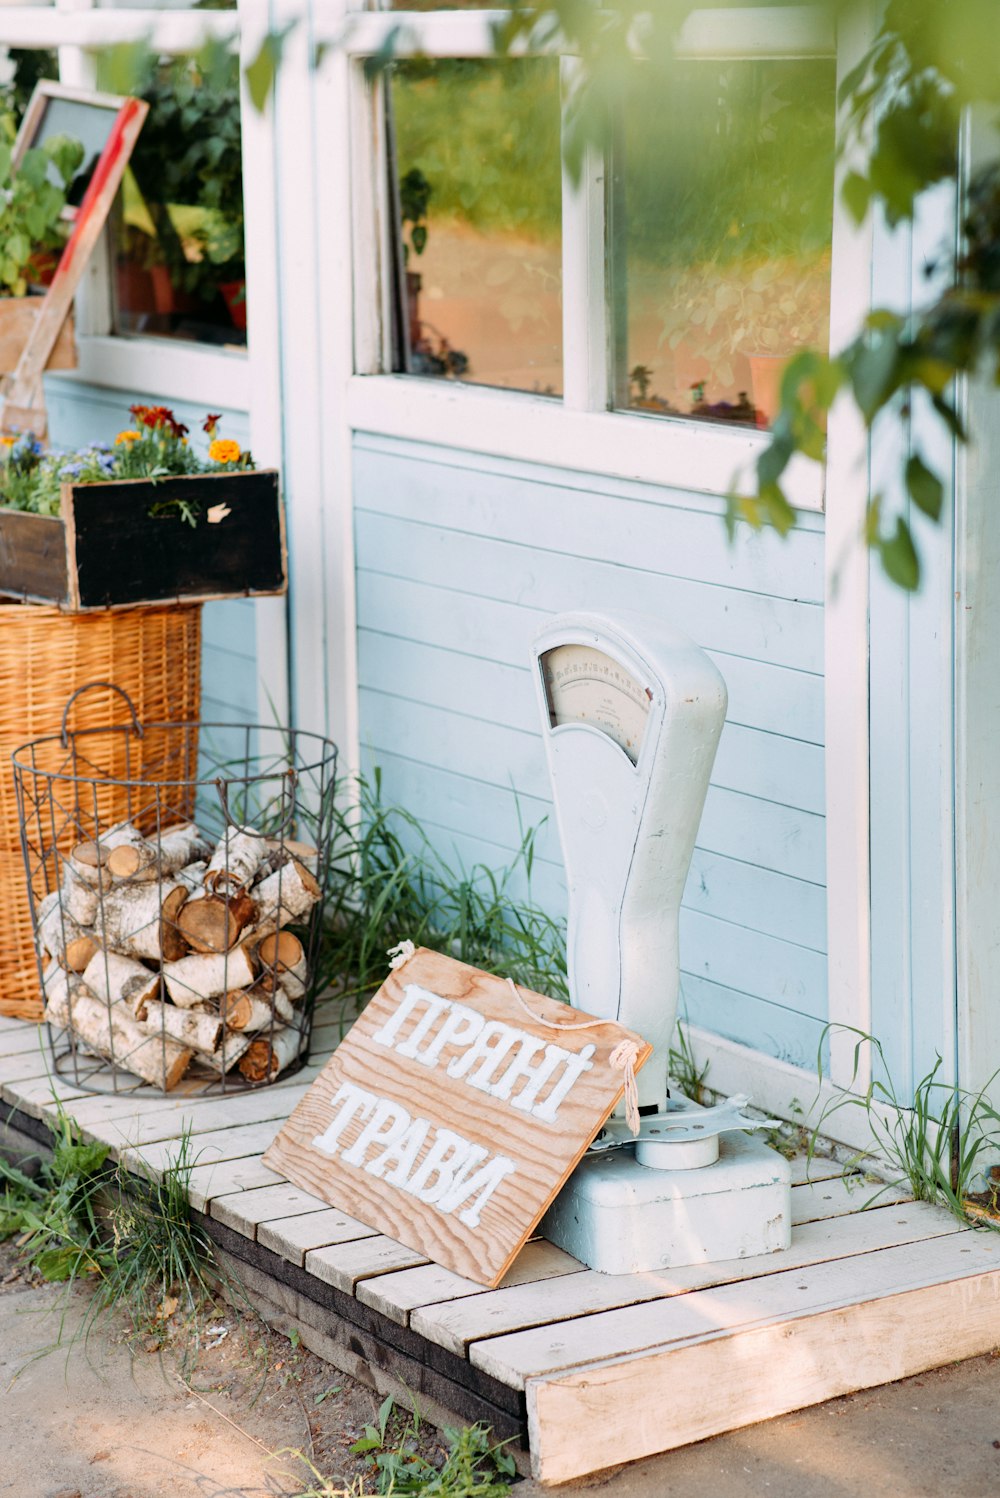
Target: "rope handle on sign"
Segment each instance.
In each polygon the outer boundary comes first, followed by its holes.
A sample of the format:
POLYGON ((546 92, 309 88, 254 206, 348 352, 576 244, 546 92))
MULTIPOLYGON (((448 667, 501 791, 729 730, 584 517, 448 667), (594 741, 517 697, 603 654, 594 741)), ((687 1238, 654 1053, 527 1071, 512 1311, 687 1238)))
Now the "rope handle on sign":
POLYGON ((389 964, 390 970, 394 970, 404 965, 414 954, 416 949, 414 943, 408 939, 404 939, 389 949, 386 954, 390 959, 389 964))
MULTIPOLYGON (((609 1063, 613 1068, 624 1072, 624 1098, 627 1124, 634 1137, 640 1133, 640 1122, 637 1087, 634 1068, 640 1049, 636 1041, 626 1036, 617 1044, 609 1056, 609 1063)), ((594 1024, 593 1020, 565 1023, 551 1021, 536 1014, 524 1001, 517 986, 511 978, 507 976, 506 981, 517 1004, 532 1022, 555 1031, 590 1030, 594 1024)), ((400 968, 414 955, 416 945, 410 940, 405 938, 387 951, 391 971, 400 968)))

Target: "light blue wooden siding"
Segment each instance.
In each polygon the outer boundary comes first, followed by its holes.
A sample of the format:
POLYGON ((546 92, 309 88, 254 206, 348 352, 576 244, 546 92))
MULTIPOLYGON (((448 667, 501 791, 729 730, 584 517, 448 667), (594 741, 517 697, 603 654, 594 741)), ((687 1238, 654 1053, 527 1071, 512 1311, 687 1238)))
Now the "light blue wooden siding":
MULTIPOLYGON (((519 841, 518 822, 536 825, 550 809, 547 774, 528 662, 533 631, 552 612, 590 607, 641 609, 668 618, 709 650, 729 684, 730 707, 689 880, 682 920, 683 998, 691 1021, 794 1063, 812 1067, 826 1016, 823 715, 823 538, 821 521, 809 517, 790 541, 750 535, 728 547, 718 501, 358 433, 354 443, 361 741, 364 764, 383 768, 386 795, 418 817, 444 856, 498 867, 507 863, 519 841)), ((539 834, 533 893, 551 910, 564 909, 565 891, 555 827, 550 821, 539 834)))
MULTIPOLYGON (((205 719, 252 721, 258 720, 254 606, 252 600, 242 599, 206 604, 203 611, 202 712, 205 719)), ((55 446, 75 446, 97 441, 112 441, 117 433, 131 424, 128 407, 135 403, 160 404, 164 399, 153 390, 127 395, 119 391, 80 383, 73 379, 50 376, 46 382, 51 440, 55 446)), ((242 411, 223 412, 222 431, 245 446, 248 442, 247 416, 242 411)), ((204 410, 175 401, 169 402, 178 419, 197 432, 205 414, 204 410)))

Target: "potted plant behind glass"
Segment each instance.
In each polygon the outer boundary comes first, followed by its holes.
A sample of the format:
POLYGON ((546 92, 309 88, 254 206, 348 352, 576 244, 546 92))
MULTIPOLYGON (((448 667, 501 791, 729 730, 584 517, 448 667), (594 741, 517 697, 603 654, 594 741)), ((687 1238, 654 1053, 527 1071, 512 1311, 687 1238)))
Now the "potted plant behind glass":
MULTIPOLYGON (((13 121, 9 116, 0 118, 0 374, 14 371, 45 300, 32 294, 32 287, 44 283, 48 262, 57 261, 64 242, 61 216, 67 202, 68 188, 84 157, 81 143, 64 135, 53 136, 41 146, 25 152, 15 173, 13 166, 13 121)), ((71 316, 65 321, 47 367, 51 369, 69 369, 77 364, 71 316)))
POLYGON ((130 410, 134 425, 120 432, 112 445, 95 444, 73 452, 47 452, 30 433, 0 437, 0 596, 51 603, 72 612, 176 601, 284 593, 287 573, 284 519, 276 471, 256 469, 251 454, 218 433, 219 416, 209 414, 202 426, 208 445, 202 453, 189 441, 188 430, 167 407, 133 405, 130 410))
POLYGON ((140 227, 136 206, 122 227, 120 270, 129 260, 130 234, 143 227, 146 243, 144 261, 154 283, 153 311, 193 315, 203 322, 224 321, 241 331, 247 329, 239 78, 236 58, 223 57, 206 72, 194 58, 185 58, 158 69, 141 93, 151 107, 130 163, 145 217, 140 227))

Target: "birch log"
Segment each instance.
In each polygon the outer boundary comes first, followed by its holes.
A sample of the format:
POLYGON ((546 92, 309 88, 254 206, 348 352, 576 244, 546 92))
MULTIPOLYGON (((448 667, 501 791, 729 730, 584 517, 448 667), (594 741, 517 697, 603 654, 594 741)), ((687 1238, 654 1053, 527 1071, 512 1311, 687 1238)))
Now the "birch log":
POLYGON ((101 1000, 126 1002, 131 1010, 144 1002, 159 997, 159 975, 151 972, 140 963, 131 958, 109 950, 99 950, 91 959, 83 973, 83 981, 94 996, 101 1000))
POLYGON ((219 954, 191 954, 177 961, 164 963, 162 971, 168 992, 174 1003, 184 1008, 191 1008, 205 999, 213 998, 232 990, 248 987, 254 982, 256 974, 248 954, 243 947, 236 947, 232 951, 219 954))
POLYGON ((91 840, 87 840, 76 844, 70 851, 65 860, 75 877, 84 884, 95 890, 109 888, 111 880, 106 867, 109 853, 106 847, 91 840))
POLYGON ((258 921, 262 924, 284 925, 292 921, 304 919, 320 897, 320 885, 304 864, 295 859, 291 859, 266 877, 254 888, 253 893, 258 909, 258 921))
POLYGON ((306 991, 307 963, 302 943, 290 932, 283 930, 263 935, 256 945, 257 961, 264 971, 277 975, 281 986, 292 1001, 300 1000, 306 991))
POLYGON ((266 840, 261 836, 229 827, 213 853, 205 877, 205 884, 210 890, 235 894, 247 888, 253 881, 267 852, 266 840))
POLYGON ((128 1006, 120 1001, 109 1003, 95 997, 81 985, 71 996, 68 984, 65 991, 58 991, 49 997, 45 1015, 51 1023, 70 1030, 94 1052, 164 1091, 171 1091, 182 1078, 191 1060, 192 1052, 171 1040, 147 1034, 134 1018, 128 1006))
POLYGON ((252 1042, 239 1064, 240 1073, 249 1081, 256 1083, 270 1080, 298 1058, 302 1047, 302 1037, 298 1030, 291 1028, 274 1031, 269 1037, 260 1037, 252 1042))
POLYGON ((104 895, 94 928, 107 947, 130 956, 169 961, 177 960, 187 952, 187 944, 177 925, 178 917, 190 893, 183 882, 176 882, 164 889, 158 881, 154 883, 130 883, 119 885, 104 895))
POLYGON ((211 894, 204 891, 191 896, 177 918, 178 929, 192 951, 200 953, 224 953, 234 946, 241 933, 254 919, 256 907, 249 895, 242 892, 228 898, 221 894, 211 894))
POLYGON ((267 862, 270 870, 276 869, 289 858, 293 858, 303 864, 315 875, 318 867, 318 851, 314 846, 292 839, 266 839, 268 854, 267 862))
POLYGON ((68 911, 61 889, 48 894, 36 909, 36 928, 43 950, 72 971, 81 973, 99 947, 92 932, 84 930, 68 911))
POLYGON ((195 892, 203 888, 205 873, 207 869, 207 861, 201 860, 190 864, 176 872, 176 879, 185 884, 191 893, 195 892))
POLYGON ((136 1017, 152 1035, 163 1034, 200 1053, 213 1053, 217 1051, 223 1035, 223 1024, 218 1014, 208 1014, 196 1009, 185 1009, 156 1001, 148 1000, 135 1010, 136 1017))
POLYGON ((248 1050, 252 1042, 252 1036, 232 1033, 226 1031, 219 1048, 215 1053, 198 1052, 195 1059, 198 1063, 221 1075, 230 1070, 238 1063, 248 1050))
POLYGON ((63 880, 62 884, 63 902, 68 912, 81 928, 91 927, 96 919, 100 898, 98 890, 94 884, 82 877, 73 865, 70 859, 64 859, 63 864, 63 880))
POLYGON ((252 989, 228 993, 220 999, 220 1012, 228 1030, 249 1033, 279 1025, 292 1023, 295 1016, 291 1002, 279 986, 272 992, 261 983, 252 989))
POLYGON ((161 833, 158 841, 137 836, 135 841, 112 848, 108 857, 108 869, 116 880, 124 879, 155 880, 176 874, 188 865, 207 856, 210 851, 210 845, 193 821, 161 833))

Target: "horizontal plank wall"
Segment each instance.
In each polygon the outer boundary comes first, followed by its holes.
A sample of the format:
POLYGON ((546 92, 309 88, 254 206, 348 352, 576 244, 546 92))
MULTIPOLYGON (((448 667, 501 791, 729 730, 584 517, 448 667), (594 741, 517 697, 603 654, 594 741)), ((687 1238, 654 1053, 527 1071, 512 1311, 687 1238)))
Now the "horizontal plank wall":
MULTIPOLYGON (((414 813, 445 857, 464 864, 506 865, 520 841, 519 826, 537 826, 551 808, 528 652, 533 632, 551 612, 592 607, 641 609, 670 619, 709 651, 728 682, 730 704, 685 900, 682 929, 683 998, 691 1022, 795 1064, 812 1068, 827 1013, 825 963, 822 519, 811 515, 788 541, 749 535, 728 546, 717 500, 357 433, 354 450, 361 745, 364 766, 381 766, 386 797, 414 813)), ((565 892, 555 827, 549 821, 538 836, 531 892, 554 912, 564 908, 565 892)))
MULTIPOLYGON (((206 604, 203 610, 202 718, 208 720, 255 722, 258 718, 254 601, 240 599, 206 604)), ((164 400, 154 391, 127 393, 68 380, 49 379, 46 384, 52 446, 67 447, 96 442, 112 442, 117 433, 133 424, 128 409, 132 403, 159 404, 164 400)), ((222 415, 221 432, 246 446, 249 441, 246 413, 229 410, 222 415)), ((206 413, 202 408, 168 400, 178 419, 188 425, 197 438, 206 413)))

